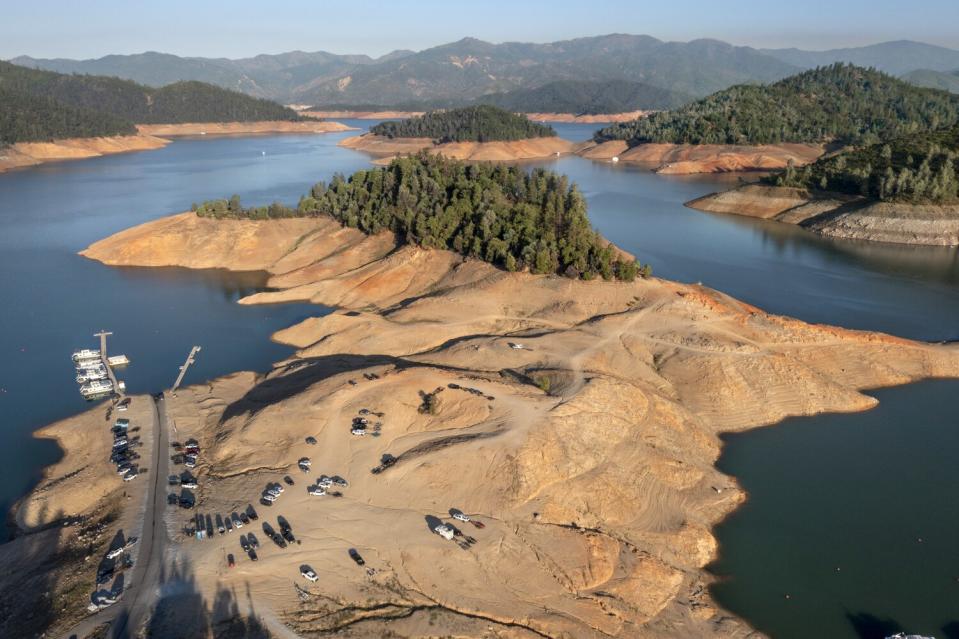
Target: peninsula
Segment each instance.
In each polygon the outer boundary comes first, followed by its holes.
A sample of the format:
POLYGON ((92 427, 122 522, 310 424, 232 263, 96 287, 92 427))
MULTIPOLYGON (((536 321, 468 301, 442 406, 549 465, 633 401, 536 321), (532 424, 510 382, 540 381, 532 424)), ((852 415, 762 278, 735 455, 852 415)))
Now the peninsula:
MULTIPOLYGON (((959 351, 873 333, 810 325, 762 311, 707 288, 644 277, 605 276, 588 266, 607 249, 591 229, 574 191, 560 176, 454 162, 425 154, 314 187, 298 207, 244 207, 229 199, 135 227, 91 245, 83 255, 108 264, 266 270, 272 290, 243 299, 245 304, 308 301, 337 307, 329 316, 309 318, 274 335, 299 350, 264 376, 242 372, 183 390, 166 407, 182 438, 196 438, 202 451, 198 512, 229 512, 256 500, 264 485, 294 477, 275 507, 256 505, 264 519, 282 515, 300 543, 281 549, 265 538, 256 563, 243 558, 228 571, 218 545, 191 542, 183 531, 193 513, 171 513, 170 534, 197 594, 211 602, 222 589, 248 593, 249 605, 301 633, 333 634, 347 630, 378 637, 387 631, 472 636, 492 631, 519 637, 747 637, 752 630, 716 606, 706 589, 712 578, 703 570, 717 552, 710 528, 746 498, 732 479, 715 470, 721 434, 771 424, 791 415, 868 409, 876 403, 862 390, 935 376, 959 376, 959 351), (307 493, 308 477, 322 473, 347 480, 336 496, 307 493), (303 563, 322 571, 321 582, 290 587, 303 563), (434 531, 442 523, 454 524, 462 535, 449 542, 434 531), (499 187, 475 212, 463 199, 499 187), (531 248, 522 264, 505 262, 522 243, 531 248), (578 259, 569 246, 583 246, 584 270, 562 268, 578 259), (296 469, 303 457, 313 465, 306 475, 296 469), (462 512, 478 526, 450 516, 462 512)), ((83 420, 103 424, 100 409, 44 430, 44 436, 60 438, 68 452, 20 507, 32 527, 102 509, 75 477, 93 443, 67 439, 83 420)))
POLYGON ((455 159, 479 161, 513 161, 538 159, 568 154, 577 148, 573 143, 559 138, 551 127, 532 122, 527 117, 490 106, 480 106, 442 111, 432 111, 420 116, 400 121, 389 121, 373 126, 368 134, 344 139, 339 146, 366 152, 378 157, 378 163, 387 163, 394 157, 418 152, 423 150, 455 159))
POLYGON ((959 96, 942 91, 917 87, 878 71, 838 63, 792 76, 770 85, 737 85, 673 110, 654 113, 631 122, 615 124, 595 133, 593 143, 580 151, 585 157, 647 164, 664 173, 689 173, 784 169, 790 164, 799 166, 810 163, 829 150, 872 143, 954 124, 959 120, 959 96))
POLYGON ((801 168, 791 166, 762 180, 730 191, 708 195, 687 203, 690 207, 705 211, 760 217, 798 225, 826 236, 898 243, 955 246, 959 245, 959 176, 956 169, 956 159, 959 154, 959 125, 940 130, 906 136, 841 152, 801 168))

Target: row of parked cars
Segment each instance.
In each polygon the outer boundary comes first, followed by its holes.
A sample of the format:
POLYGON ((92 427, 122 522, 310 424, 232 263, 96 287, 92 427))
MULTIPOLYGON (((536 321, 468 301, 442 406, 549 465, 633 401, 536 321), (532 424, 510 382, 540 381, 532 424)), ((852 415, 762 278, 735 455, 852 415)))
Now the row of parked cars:
POLYGON ((133 449, 136 443, 135 438, 131 435, 129 418, 118 418, 111 429, 113 440, 111 455, 111 462, 116 464, 118 475, 125 481, 131 481, 137 477, 139 472, 136 462, 141 456, 133 449))

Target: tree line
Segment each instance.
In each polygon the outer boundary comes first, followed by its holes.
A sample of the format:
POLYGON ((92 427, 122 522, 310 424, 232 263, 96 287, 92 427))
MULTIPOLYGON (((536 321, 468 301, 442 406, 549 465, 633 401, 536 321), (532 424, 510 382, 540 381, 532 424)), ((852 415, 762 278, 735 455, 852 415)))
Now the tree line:
POLYGON ((243 207, 238 196, 192 205, 197 214, 205 217, 264 219, 328 215, 344 225, 371 234, 387 230, 395 233, 399 241, 430 249, 450 250, 513 271, 528 269, 539 274, 553 273, 575 278, 591 279, 598 277, 631 281, 638 275, 649 276, 650 268, 624 258, 592 228, 587 215, 587 203, 578 188, 565 176, 543 169, 526 170, 513 166, 465 163, 425 153, 394 159, 388 166, 358 171, 348 178, 336 173, 329 183, 319 182, 293 208, 277 202, 261 207, 243 207))
POLYGON ((843 152, 834 156, 823 158, 800 169, 791 165, 784 171, 766 178, 768 184, 859 195, 880 200, 913 203, 953 203, 959 201, 959 176, 957 172, 959 157, 959 125, 946 129, 913 136, 907 136, 843 152))
POLYGON ((441 111, 431 111, 421 116, 399 121, 386 121, 371 127, 370 133, 391 138, 429 138, 438 143, 470 141, 474 142, 509 141, 541 137, 551 137, 556 135, 555 130, 548 126, 532 122, 526 117, 489 105, 482 105, 441 111))
POLYGON ((62 138, 119 135, 136 133, 135 124, 280 120, 297 120, 301 118, 295 111, 270 101, 255 98, 200 82, 179 82, 160 88, 147 87, 128 80, 112 77, 84 75, 69 75, 27 68, 0 61, 0 144, 33 141, 45 141, 62 138))
POLYGON ((769 85, 745 85, 735 86, 674 110, 658 113, 630 122, 613 125, 596 132, 594 139, 599 142, 617 139, 626 140, 630 146, 653 142, 684 144, 743 144, 808 143, 871 144, 886 139, 933 130, 959 123, 959 96, 938 90, 916 87, 879 71, 840 63, 800 73, 769 85))

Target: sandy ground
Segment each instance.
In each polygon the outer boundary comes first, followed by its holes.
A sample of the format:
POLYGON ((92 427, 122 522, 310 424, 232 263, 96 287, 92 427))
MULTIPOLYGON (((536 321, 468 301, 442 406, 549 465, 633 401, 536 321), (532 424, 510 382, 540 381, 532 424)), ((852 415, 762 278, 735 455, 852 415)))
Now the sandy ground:
MULTIPOLYGON (((153 413, 150 398, 132 397, 131 409, 119 413, 108 411, 109 402, 101 402, 88 411, 41 429, 35 436, 56 440, 65 453, 62 460, 46 469, 37 487, 16 506, 15 515, 18 536, 11 542, 0 546, 0 561, 16 581, 0 580, 0 631, 3 636, 35 636, 49 624, 48 636, 55 636, 88 614, 85 609, 93 593, 98 565, 115 541, 141 535, 146 492, 153 441, 153 413), (129 436, 136 439, 141 471, 137 479, 123 483, 110 459, 113 437, 110 429, 118 416, 130 419, 129 436), (11 608, 16 614, 6 614, 11 608)), ((138 561, 139 545, 130 550, 131 558, 138 561)), ((112 580, 99 589, 110 588, 124 580, 125 574, 115 585, 112 580)))
POLYGON ((815 161, 824 151, 823 145, 803 144, 761 145, 755 146, 729 145, 700 145, 644 144, 629 148, 624 140, 616 140, 599 144, 591 143, 581 148, 577 153, 588 159, 600 161, 611 161, 616 156, 617 161, 642 165, 664 174, 686 174, 755 171, 767 171, 785 168, 790 161, 799 166, 815 161))
POLYGON ((368 134, 343 139, 338 146, 366 152, 377 157, 375 164, 385 164, 398 155, 408 155, 424 150, 455 159, 473 161, 517 161, 539 159, 569 154, 577 150, 577 145, 557 137, 536 138, 509 142, 501 141, 480 143, 476 142, 456 142, 436 144, 429 138, 390 138, 368 134))
MULTIPOLYGON (((338 306, 340 310, 280 331, 275 338, 298 347, 298 355, 262 377, 245 372, 184 390, 169 407, 180 437, 196 436, 204 449, 198 511, 214 516, 254 505, 261 517, 251 528, 261 543, 258 562, 242 554, 239 539, 250 527, 200 542, 180 536, 179 559, 194 590, 208 603, 225 591, 246 602, 241 610, 278 632, 280 621, 305 636, 379 636, 624 637, 751 636, 754 632, 710 601, 704 567, 716 554, 711 527, 745 499, 733 480, 714 469, 722 433, 774 423, 787 416, 868 409, 876 404, 862 389, 902 383, 926 377, 959 375, 956 349, 774 317, 713 290, 654 279, 623 283, 506 273, 448 252, 399 248, 388 234, 369 237, 321 219, 313 229, 291 228, 280 252, 272 241, 248 248, 239 259, 229 238, 250 234, 248 226, 182 216, 151 222, 98 243, 84 254, 113 263, 156 265, 162 261, 154 239, 177 231, 210 245, 206 255, 169 247, 165 264, 204 268, 212 260, 269 270, 275 291, 246 298, 245 304, 301 299, 338 306), (486 525, 455 524, 477 543, 461 547, 429 531, 437 521, 451 522, 448 509, 459 508, 486 525), (321 474, 342 476, 350 482, 340 497, 307 495, 306 488, 321 474), (279 516, 288 521, 299 543, 280 550, 262 531, 264 521, 279 530, 279 516), (256 503, 263 488, 288 474, 294 481, 271 507, 256 503), (352 436, 350 422, 366 408, 380 435, 352 436), (440 389, 434 413, 420 411, 423 395, 440 389), (387 452, 398 461, 378 475, 370 472, 387 452), (298 575, 303 563, 317 571, 320 580, 311 584, 298 575), (351 562, 347 549, 356 548, 367 561, 362 568, 351 562), (305 474, 295 464, 306 455, 313 465, 305 474), (238 565, 226 567, 231 552, 238 565)), ((279 232, 268 222, 254 222, 254 235, 279 232)), ((177 512, 169 525, 176 531, 187 519, 177 512)))
MULTIPOLYGON (((524 113, 530 120, 547 122, 570 123, 603 123, 631 121, 647 115, 653 111, 637 111, 607 114, 579 115, 571 113, 524 113)), ((343 119, 405 119, 422 116, 425 112, 377 111, 319 111, 307 110, 302 111, 303 115, 320 118, 343 119)))
POLYGON ((46 162, 87 158, 110 154, 156 149, 165 146, 169 141, 150 135, 134 135, 110 137, 65 139, 52 142, 19 143, 6 147, 0 148, 0 173, 12 169, 37 165, 46 162))
POLYGON ((687 203, 691 208, 708 212, 725 213, 770 219, 801 226, 822 235, 839 238, 919 245, 959 246, 959 205, 915 205, 874 201, 842 194, 812 194, 800 189, 752 184, 723 192, 711 194, 687 203))

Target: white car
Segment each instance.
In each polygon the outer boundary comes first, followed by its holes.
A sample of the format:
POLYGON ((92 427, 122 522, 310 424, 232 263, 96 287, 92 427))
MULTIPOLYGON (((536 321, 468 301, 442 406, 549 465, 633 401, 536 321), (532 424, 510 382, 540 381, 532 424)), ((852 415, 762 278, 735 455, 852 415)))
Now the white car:
POLYGON ((273 496, 274 498, 279 497, 280 493, 276 488, 272 487, 265 491, 265 494, 273 496))
POLYGON ((119 448, 128 444, 128 440, 126 439, 116 439, 113 444, 113 448, 119 448))
POLYGON ((120 547, 111 551, 106 555, 107 559, 114 559, 124 553, 124 548, 120 547))
POLYGON ((311 582, 316 582, 319 576, 311 569, 301 570, 301 575, 306 579, 311 582))
POLYGON ((272 503, 273 502, 277 501, 277 497, 269 493, 264 493, 262 497, 265 500, 272 503))
POLYGON ((123 481, 128 482, 126 481, 131 481, 137 477, 139 475, 135 472, 130 472, 123 477, 123 481))
POLYGON ((331 487, 333 484, 333 480, 325 475, 319 478, 317 482, 317 486, 325 489, 331 487))
POLYGON ((274 484, 273 488, 278 494, 284 492, 284 488, 280 484, 276 483, 278 484, 274 484))
POLYGON ((324 489, 318 486, 312 486, 308 488, 308 493, 313 496, 323 496, 327 493, 324 489))
POLYGON ((243 527, 243 523, 240 517, 234 512, 231 516, 232 521, 235 528, 240 529, 243 527))
POLYGON ((470 521, 470 517, 464 513, 460 512, 457 512, 453 514, 453 518, 463 522, 468 522, 470 521))
POLYGON ((191 489, 195 489, 199 486, 198 485, 196 481, 189 480, 185 482, 181 482, 181 486, 184 488, 191 489))
POLYGON ((301 466, 307 466, 307 467, 311 466, 311 460, 307 457, 305 457, 298 460, 298 464, 301 466))
POLYGON ((351 431, 352 434, 356 436, 364 436, 366 435, 366 431, 365 429, 357 428, 353 428, 351 431))
POLYGON ((434 528, 434 532, 442 537, 447 540, 452 540, 454 536, 453 528, 448 525, 444 524, 440 524, 434 528))

